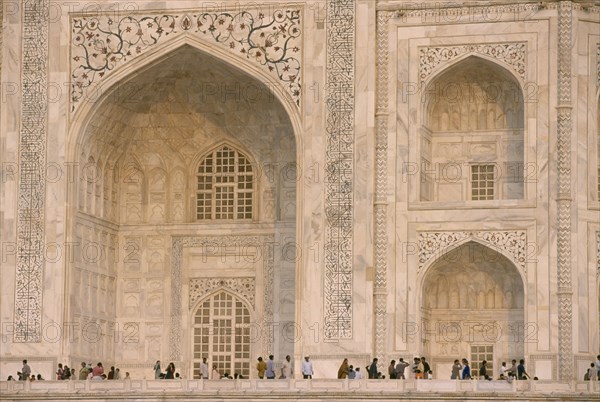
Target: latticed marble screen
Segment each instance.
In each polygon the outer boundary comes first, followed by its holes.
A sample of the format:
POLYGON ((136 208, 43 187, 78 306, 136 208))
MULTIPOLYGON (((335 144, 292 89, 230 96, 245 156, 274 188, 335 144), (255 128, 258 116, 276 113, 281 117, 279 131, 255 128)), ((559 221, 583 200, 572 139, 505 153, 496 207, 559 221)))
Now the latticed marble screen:
POLYGON ((493 377, 494 373, 494 366, 493 368, 494 357, 493 355, 494 349, 493 345, 480 345, 476 346, 472 345, 471 348, 471 376, 474 378, 479 376, 479 369, 481 366, 481 362, 487 361, 486 370, 488 376, 493 377))
POLYGON ((486 164, 484 165, 471 165, 471 200, 494 200, 494 165, 490 164, 486 164))
POLYGON ((250 372, 250 313, 245 303, 228 293, 222 291, 214 294, 203 302, 197 309, 194 317, 193 332, 193 378, 201 378, 201 364, 203 356, 207 358, 210 371, 212 371, 212 366, 216 365, 218 370, 221 375, 228 373, 232 376, 237 373, 248 379, 250 372))
POLYGON ((197 207, 197 220, 249 220, 253 218, 254 180, 254 173, 252 165, 246 156, 231 147, 225 145, 210 153, 201 163, 198 170, 197 207))

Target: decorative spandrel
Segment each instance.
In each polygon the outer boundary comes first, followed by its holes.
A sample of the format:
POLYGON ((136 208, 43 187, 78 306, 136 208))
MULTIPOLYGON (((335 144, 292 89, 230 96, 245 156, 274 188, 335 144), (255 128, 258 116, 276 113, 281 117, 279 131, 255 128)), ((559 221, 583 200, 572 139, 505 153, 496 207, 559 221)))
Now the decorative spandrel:
POLYGON ((119 18, 108 16, 81 16, 72 18, 71 63, 71 111, 75 110, 79 104, 89 96, 96 96, 94 86, 117 68, 145 52, 154 45, 185 33, 193 35, 209 43, 217 43, 224 49, 243 59, 257 64, 276 79, 299 108, 301 99, 301 9, 281 9, 269 13, 245 11, 235 12, 144 15, 130 15, 119 18))
POLYGON ((423 47, 419 49, 419 78, 421 82, 425 81, 428 77, 438 70, 438 67, 459 57, 470 54, 478 54, 493 58, 499 61, 513 71, 520 79, 525 80, 527 47, 525 42, 509 42, 507 43, 497 43, 475 44, 448 46, 439 46, 423 47))
POLYGON ((418 232, 418 239, 419 252, 418 257, 418 272, 420 273, 427 263, 441 257, 450 250, 458 243, 471 239, 478 241, 496 250, 501 250, 511 257, 511 261, 525 274, 527 271, 527 236, 525 231, 461 231, 459 232, 418 232))

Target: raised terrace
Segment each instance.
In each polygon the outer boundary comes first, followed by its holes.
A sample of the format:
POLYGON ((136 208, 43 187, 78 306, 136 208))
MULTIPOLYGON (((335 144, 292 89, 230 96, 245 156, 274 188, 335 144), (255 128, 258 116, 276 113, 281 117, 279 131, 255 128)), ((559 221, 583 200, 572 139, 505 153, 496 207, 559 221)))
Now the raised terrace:
POLYGON ((153 401, 172 400, 225 400, 229 401, 290 400, 314 401, 321 400, 466 400, 477 401, 493 400, 564 401, 585 401, 600 400, 600 381, 566 383, 551 381, 487 381, 425 380, 419 381, 387 380, 352 380, 314 379, 308 380, 145 380, 79 381, 0 382, 0 400, 38 400, 51 401, 74 400, 102 401, 107 400, 153 401))

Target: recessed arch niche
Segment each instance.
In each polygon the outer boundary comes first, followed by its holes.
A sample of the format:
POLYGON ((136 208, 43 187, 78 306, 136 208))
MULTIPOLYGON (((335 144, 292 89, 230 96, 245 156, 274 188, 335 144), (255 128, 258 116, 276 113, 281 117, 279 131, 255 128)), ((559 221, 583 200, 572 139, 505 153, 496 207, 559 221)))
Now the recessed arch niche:
POLYGON ((497 63, 478 56, 469 56, 446 68, 426 83, 423 97, 422 122, 419 131, 420 162, 423 173, 420 183, 420 201, 454 201, 524 199, 523 167, 524 161, 524 103, 521 85, 514 75, 497 63), (482 171, 479 166, 485 166, 482 171))
POLYGON ((477 357, 481 356, 480 349, 485 353, 491 352, 491 358, 488 358, 488 368, 493 368, 495 374, 501 362, 524 357, 524 341, 527 335, 527 327, 525 323, 525 292, 522 277, 514 263, 500 252, 474 241, 469 241, 449 251, 437 259, 428 269, 424 277, 421 290, 422 348, 425 355, 438 365, 438 378, 444 378, 444 369, 449 372, 453 361, 465 357, 470 360, 474 358, 476 364, 472 365, 472 369, 477 369, 477 357))
MULTIPOLYGON (((148 363, 147 355, 169 361, 169 328, 173 327, 170 312, 175 300, 181 300, 169 286, 171 236, 192 236, 203 233, 219 236, 248 234, 274 236, 276 245, 294 242, 296 237, 296 195, 298 182, 280 172, 282 166, 296 165, 296 128, 286 108, 269 83, 261 79, 251 68, 243 69, 195 46, 181 43, 175 48, 162 49, 164 54, 125 76, 105 91, 105 96, 92 106, 78 109, 73 127, 81 127, 71 141, 73 159, 80 161, 77 178, 69 188, 71 200, 69 238, 81 244, 94 243, 104 250, 106 258, 93 262, 81 252, 68 264, 70 299, 69 319, 76 322, 95 321, 106 334, 113 328, 121 328, 135 316, 140 321, 138 342, 121 347, 101 342, 91 343, 80 338, 72 349, 73 357, 87 360, 88 356, 128 364, 148 363), (256 213, 251 221, 198 221, 196 213, 198 159, 220 143, 232 144, 245 154, 252 155, 255 169, 254 204, 256 213), (99 300, 93 291, 96 283, 106 283, 106 298, 113 301, 99 300), (110 176, 91 183, 85 174, 89 169, 110 176), (97 308, 100 304, 110 306, 105 309, 97 308), (146 288, 149 281, 157 286, 146 288)), ((273 295, 274 305, 270 307, 282 322, 294 322, 294 295, 295 261, 279 261, 275 287, 280 294, 273 295)), ((232 264, 235 256, 223 249, 217 265, 200 264, 188 270, 199 277, 238 275, 232 264)), ((191 327, 183 327, 181 362, 173 359, 184 375, 192 375, 191 327)), ((293 344, 277 337, 271 350, 279 354, 293 354, 293 344)), ((191 311, 185 311, 181 323, 192 323, 191 311)), ((245 267, 244 276, 253 276, 251 267, 245 267)))

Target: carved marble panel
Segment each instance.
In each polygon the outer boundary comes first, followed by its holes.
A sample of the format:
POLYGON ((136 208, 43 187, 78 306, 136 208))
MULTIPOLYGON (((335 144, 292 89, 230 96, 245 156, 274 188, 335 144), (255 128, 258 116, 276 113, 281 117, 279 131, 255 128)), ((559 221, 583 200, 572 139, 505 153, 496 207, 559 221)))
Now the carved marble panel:
POLYGON ((326 229, 324 287, 324 317, 325 339, 344 339, 352 338, 352 298, 353 278, 352 274, 353 234, 353 189, 354 145, 354 76, 355 2, 351 0, 336 0, 327 2, 327 66, 326 89, 327 93, 325 194, 326 229))
POLYGON ((596 259, 597 273, 597 277, 600 277, 600 231, 597 231, 596 234, 596 259))
POLYGON ((217 289, 224 288, 230 290, 235 294, 240 295, 250 302, 251 306, 255 308, 255 278, 194 278, 190 279, 189 288, 189 304, 190 308, 193 308, 196 302, 217 289))
POLYGON ((459 57, 469 54, 479 54, 496 59, 513 71, 519 77, 524 81, 526 74, 526 61, 527 47, 525 42, 512 42, 508 43, 497 43, 475 44, 423 47, 419 49, 419 76, 422 83, 436 71, 441 68, 447 63, 459 57))
POLYGON ((17 200, 17 234, 14 311, 14 342, 42 342, 43 269, 44 265, 43 253, 45 228, 45 205, 46 183, 45 177, 46 159, 47 113, 48 29, 49 0, 25 0, 21 3, 23 16, 21 38, 22 47, 21 84, 21 107, 19 145, 19 176, 17 200))
POLYGON ((457 232, 418 232, 418 273, 420 273, 423 267, 429 262, 435 259, 439 258, 452 248, 452 246, 467 239, 471 239, 495 249, 504 251, 515 265, 525 273, 527 272, 527 237, 525 231, 461 231, 457 232))

